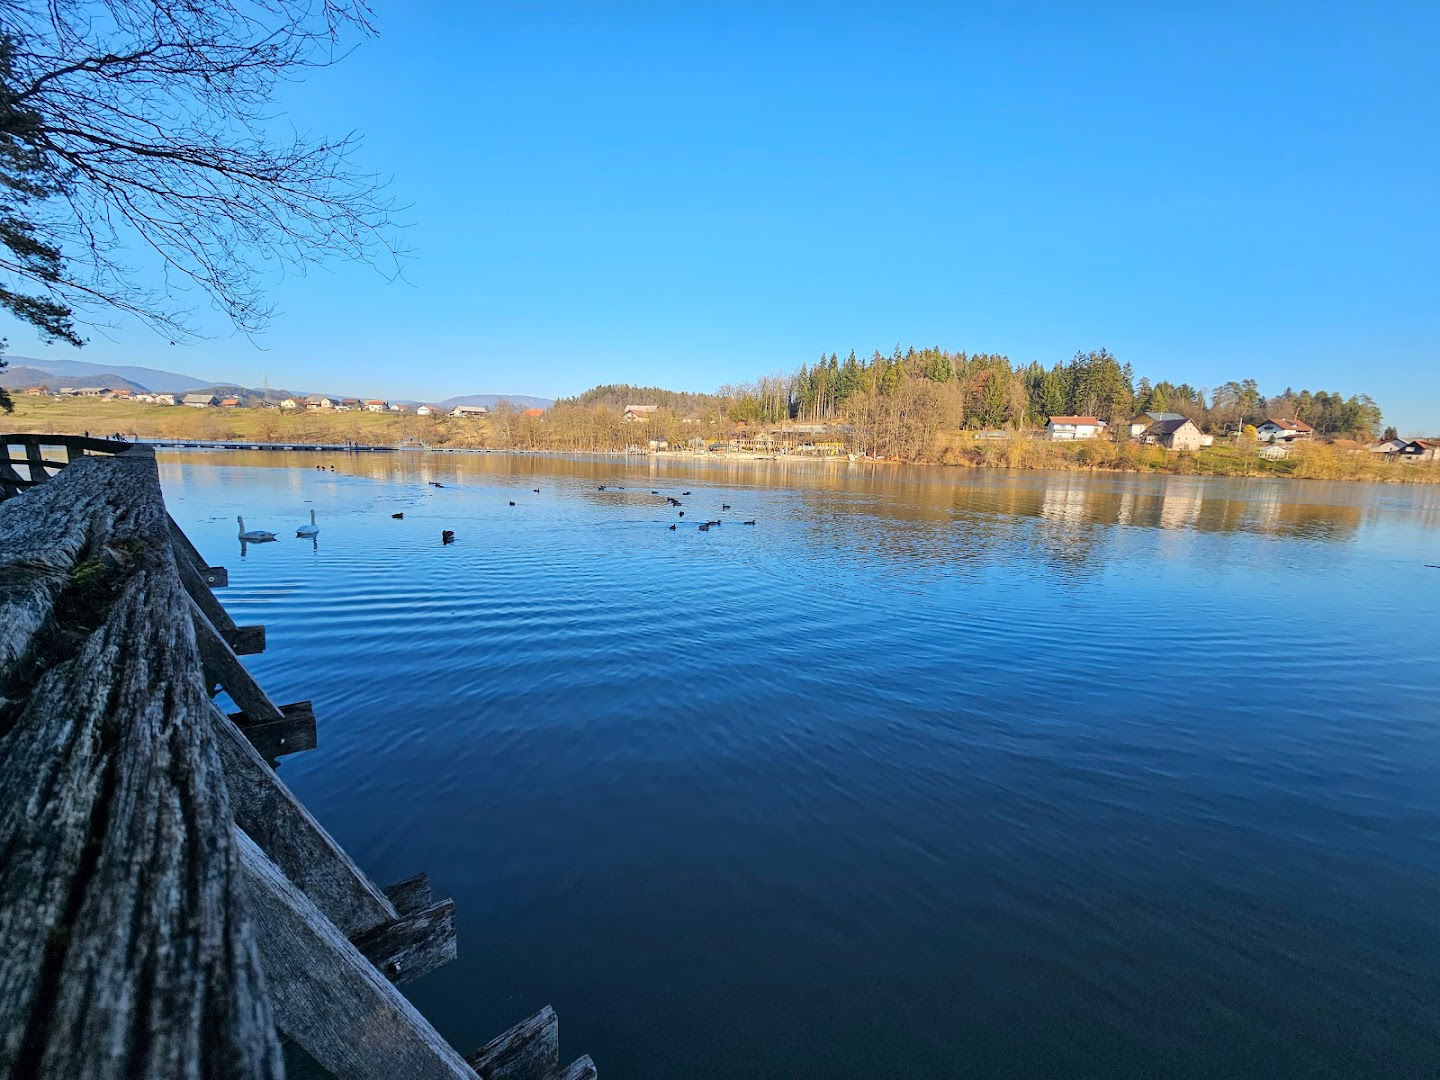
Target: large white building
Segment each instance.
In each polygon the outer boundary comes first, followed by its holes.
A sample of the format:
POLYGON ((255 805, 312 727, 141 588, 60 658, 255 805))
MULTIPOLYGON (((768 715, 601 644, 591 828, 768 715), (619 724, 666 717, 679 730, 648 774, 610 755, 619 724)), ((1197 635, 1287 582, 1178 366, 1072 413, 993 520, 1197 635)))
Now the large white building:
POLYGON ((1062 441, 1096 438, 1106 427, 1106 422, 1092 416, 1054 416, 1049 418, 1046 428, 1048 439, 1062 441))

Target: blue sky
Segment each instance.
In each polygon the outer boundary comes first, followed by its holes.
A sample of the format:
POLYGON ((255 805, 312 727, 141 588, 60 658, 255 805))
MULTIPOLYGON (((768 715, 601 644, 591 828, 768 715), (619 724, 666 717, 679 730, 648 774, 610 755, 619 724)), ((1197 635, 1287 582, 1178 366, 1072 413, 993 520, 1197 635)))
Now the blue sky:
MULTIPOLYGON (((80 359, 139 363, 260 384, 418 399, 481 391, 561 395, 613 380, 697 390, 797 367, 822 352, 933 344, 1049 363, 1103 345, 1144 374, 1205 386, 1252 376, 1270 393, 1289 385, 1371 393, 1401 429, 1440 431, 1440 300, 1437 296, 1440 80, 1440 4, 644 4, 380 3, 377 37, 342 64, 290 89, 283 104, 299 129, 364 132, 363 162, 392 177, 394 195, 408 204, 406 281, 392 283, 363 266, 335 266, 275 283, 279 315, 258 346, 214 323, 215 339, 175 348, 135 328, 93 340, 80 359)), ((12 352, 39 354, 30 333, 10 328, 12 352)))

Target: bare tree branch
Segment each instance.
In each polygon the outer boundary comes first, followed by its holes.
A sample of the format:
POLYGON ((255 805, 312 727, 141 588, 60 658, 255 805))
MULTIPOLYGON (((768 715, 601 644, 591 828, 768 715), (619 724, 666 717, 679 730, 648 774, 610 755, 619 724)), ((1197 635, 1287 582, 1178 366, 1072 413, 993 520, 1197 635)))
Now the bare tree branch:
POLYGON ((377 180, 354 164, 358 141, 352 133, 334 140, 281 133, 271 110, 277 85, 343 58, 342 37, 372 33, 365 0, 0 0, 0 305, 52 338, 82 343, 74 324, 77 311, 91 321, 107 310, 138 318, 171 337, 195 335, 193 299, 202 297, 248 335, 260 331, 272 313, 263 296, 264 274, 340 257, 384 262, 399 271, 392 203, 377 180), (158 271, 163 288, 145 287, 158 271))

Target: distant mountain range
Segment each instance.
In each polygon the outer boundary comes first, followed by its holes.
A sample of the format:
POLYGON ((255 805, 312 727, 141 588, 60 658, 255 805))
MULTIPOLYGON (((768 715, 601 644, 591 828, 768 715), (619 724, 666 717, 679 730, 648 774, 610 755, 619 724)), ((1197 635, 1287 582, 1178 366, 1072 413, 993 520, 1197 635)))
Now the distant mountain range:
POLYGON ((157 392, 184 393, 209 387, 212 382, 181 374, 132 365, 105 365, 76 360, 7 356, 10 367, 0 373, 0 383, 8 387, 42 385, 52 388, 61 385, 103 386, 108 388, 145 389, 157 392))
MULTIPOLYGON (((231 394, 275 400, 290 396, 307 396, 314 392, 272 389, 267 392, 256 388, 247 388, 231 382, 207 380, 183 374, 133 365, 108 365, 70 359, 56 359, 21 356, 5 356, 9 366, 0 372, 0 386, 12 389, 40 385, 52 390, 65 386, 98 386, 110 389, 146 390, 159 393, 183 393, 224 390, 231 394)), ((459 404, 492 406, 500 400, 507 400, 518 408, 547 408, 553 404, 552 400, 526 395, 481 394, 453 397, 437 403, 448 410, 459 404)), ((368 397, 367 393, 332 393, 331 397, 368 397)))

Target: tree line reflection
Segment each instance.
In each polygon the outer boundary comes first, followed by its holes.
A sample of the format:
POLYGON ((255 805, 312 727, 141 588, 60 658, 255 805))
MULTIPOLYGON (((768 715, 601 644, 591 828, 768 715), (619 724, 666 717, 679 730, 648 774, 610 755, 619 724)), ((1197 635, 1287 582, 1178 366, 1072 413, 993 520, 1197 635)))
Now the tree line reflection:
MULTIPOLYGON (((1397 488, 1365 484, 1068 472, 1049 473, 825 462, 549 456, 545 455, 400 453, 386 454, 277 453, 264 451, 188 452, 163 452, 162 462, 188 466, 170 473, 167 483, 200 486, 223 482, 223 466, 292 469, 296 485, 313 480, 317 465, 334 478, 357 477, 394 484, 543 484, 546 477, 580 486, 580 493, 603 498, 597 486, 622 484, 636 492, 713 487, 762 495, 774 515, 786 518, 792 540, 829 551, 959 570, 1027 556, 1072 573, 1104 563, 1119 546, 1139 544, 1133 534, 1240 534, 1332 544, 1350 542, 1368 522, 1392 519, 1411 527, 1440 525, 1440 491, 1424 487, 1397 488)), ((1153 555, 1171 553, 1152 541, 1153 555)))

